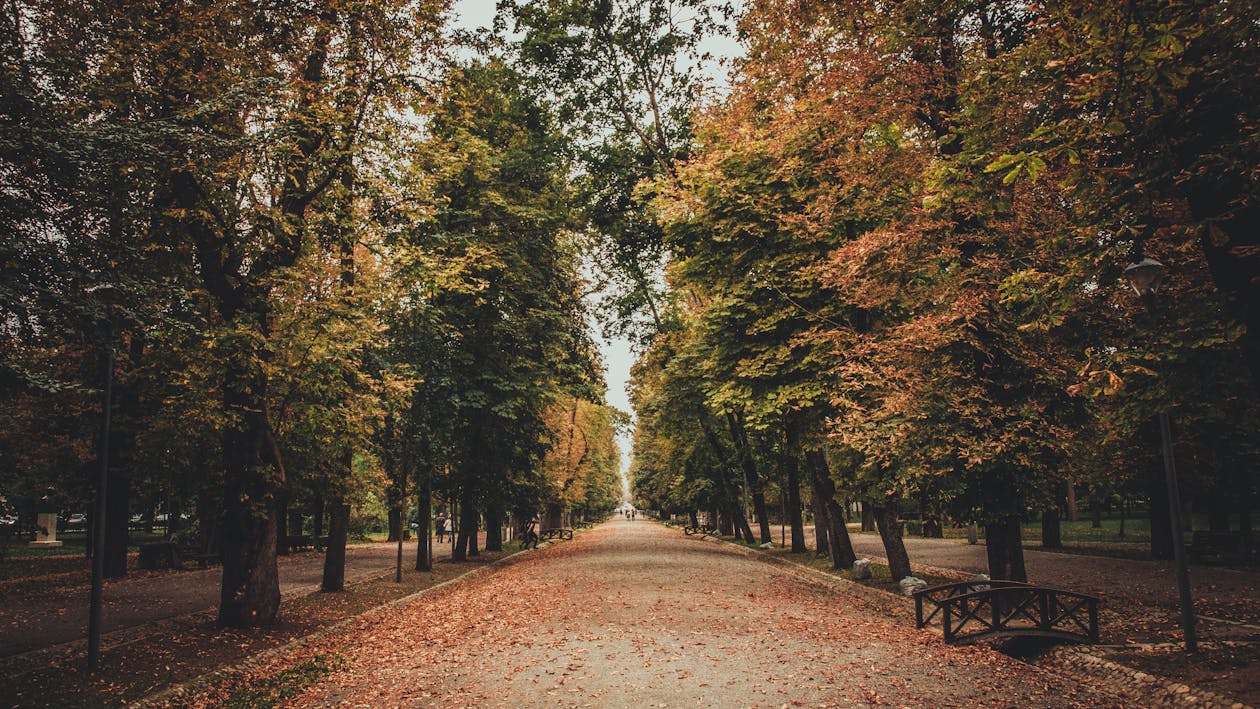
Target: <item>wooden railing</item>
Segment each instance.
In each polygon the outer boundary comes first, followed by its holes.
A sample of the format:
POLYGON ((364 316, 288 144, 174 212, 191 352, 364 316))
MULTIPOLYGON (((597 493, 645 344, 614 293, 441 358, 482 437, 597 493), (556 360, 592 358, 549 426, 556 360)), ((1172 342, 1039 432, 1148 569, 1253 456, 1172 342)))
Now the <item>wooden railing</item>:
POLYGON ((1098 614, 1099 598, 1074 592, 1011 581, 972 581, 927 587, 915 592, 916 627, 923 628, 939 615, 946 642, 971 642, 996 636, 1030 636, 1045 637, 1074 642, 1097 642, 1099 637, 1098 614))

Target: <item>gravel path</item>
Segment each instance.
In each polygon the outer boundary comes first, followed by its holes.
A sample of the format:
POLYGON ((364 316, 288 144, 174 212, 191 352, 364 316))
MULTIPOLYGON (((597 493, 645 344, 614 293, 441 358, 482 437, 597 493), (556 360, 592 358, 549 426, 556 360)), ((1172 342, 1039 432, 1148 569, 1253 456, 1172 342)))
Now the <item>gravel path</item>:
POLYGON ((699 540, 651 522, 617 520, 577 536, 576 540, 529 553, 492 575, 416 599, 302 653, 329 652, 348 658, 345 666, 292 700, 292 706, 688 706, 910 706, 1023 707, 1108 706, 1107 700, 987 649, 947 647, 931 632, 914 630, 910 619, 892 619, 867 606, 861 595, 814 583, 716 542, 699 540))

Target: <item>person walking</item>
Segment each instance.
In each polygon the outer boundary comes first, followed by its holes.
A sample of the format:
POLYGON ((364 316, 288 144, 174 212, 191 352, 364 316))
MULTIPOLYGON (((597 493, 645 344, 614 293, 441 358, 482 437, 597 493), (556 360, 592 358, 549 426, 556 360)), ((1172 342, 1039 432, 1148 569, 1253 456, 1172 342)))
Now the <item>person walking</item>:
POLYGON ((435 528, 438 543, 442 543, 444 540, 446 529, 447 519, 444 513, 439 513, 435 520, 435 528))

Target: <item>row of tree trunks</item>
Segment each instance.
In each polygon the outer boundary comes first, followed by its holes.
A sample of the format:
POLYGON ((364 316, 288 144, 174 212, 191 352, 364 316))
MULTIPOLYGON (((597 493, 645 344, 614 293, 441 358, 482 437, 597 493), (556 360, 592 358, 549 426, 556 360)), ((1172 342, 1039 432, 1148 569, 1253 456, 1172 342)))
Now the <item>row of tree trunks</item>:
POLYGON ((804 534, 804 528, 801 507, 799 466, 795 456, 788 454, 784 459, 787 487, 787 510, 788 520, 791 532, 791 552, 796 553, 803 553, 807 551, 804 534))
POLYGON ((742 419, 739 415, 733 412, 728 412, 726 417, 731 437, 735 443, 745 481, 753 503, 754 514, 759 524, 760 544, 771 542, 771 534, 764 493, 761 477, 757 470, 753 454, 742 419))
POLYGON ((805 452, 817 493, 823 501, 822 509, 824 513, 827 528, 826 537, 828 553, 834 569, 850 569, 857 559, 848 532, 843 508, 835 499, 835 488, 825 454, 822 450, 814 449, 805 452))
POLYGON ((729 460, 719 439, 707 420, 701 417, 699 422, 705 437, 718 463, 718 470, 720 493, 729 510, 732 521, 736 529, 735 537, 751 541, 753 537, 752 532, 732 483, 733 474, 730 468, 729 460))

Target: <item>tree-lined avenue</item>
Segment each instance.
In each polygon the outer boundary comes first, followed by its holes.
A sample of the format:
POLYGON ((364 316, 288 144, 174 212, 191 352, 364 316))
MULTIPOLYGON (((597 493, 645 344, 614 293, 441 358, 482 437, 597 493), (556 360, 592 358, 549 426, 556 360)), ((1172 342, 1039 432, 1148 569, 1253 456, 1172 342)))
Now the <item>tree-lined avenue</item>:
POLYGON ((495 574, 436 593, 361 624, 325 649, 348 656, 349 664, 293 700, 296 706, 841 706, 1106 706, 1105 699, 986 649, 947 647, 933 634, 915 631, 909 619, 891 619, 842 586, 828 587, 781 568, 767 566, 726 545, 695 539, 651 522, 617 520, 575 537, 575 541, 528 553, 495 574))

